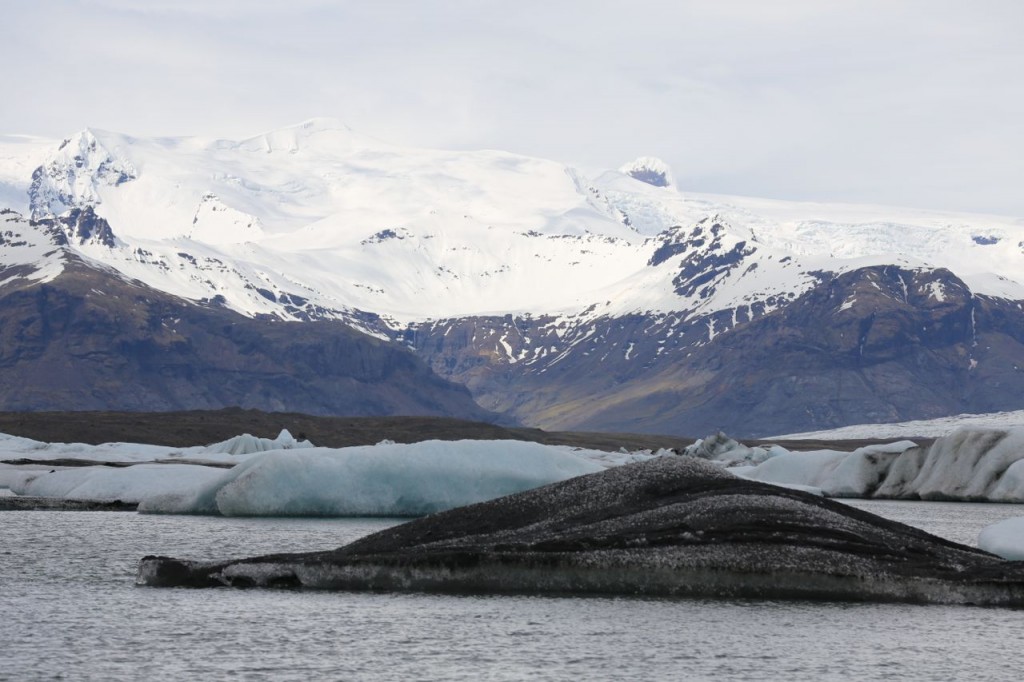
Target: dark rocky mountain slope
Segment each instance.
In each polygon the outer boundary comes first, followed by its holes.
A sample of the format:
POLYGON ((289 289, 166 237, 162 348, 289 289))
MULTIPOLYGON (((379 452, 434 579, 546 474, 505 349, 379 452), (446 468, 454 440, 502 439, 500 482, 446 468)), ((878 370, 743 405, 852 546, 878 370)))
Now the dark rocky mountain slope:
POLYGON ((406 349, 356 331, 338 321, 291 322, 246 317, 215 304, 198 305, 146 287, 68 254, 63 273, 47 284, 25 282, 0 289, 0 408, 7 410, 109 410, 154 411, 185 409, 213 409, 231 406, 313 414, 376 415, 440 415, 490 421, 496 417, 475 404, 466 389, 436 376, 423 362, 406 349))
POLYGON ((874 266, 838 275, 819 273, 816 287, 773 310, 732 310, 690 320, 678 315, 601 318, 580 324, 555 326, 551 319, 507 316, 443 321, 419 326, 408 337, 439 374, 468 386, 482 406, 543 428, 624 431, 695 435, 720 429, 744 437, 835 427, 848 424, 924 419, 959 413, 1020 409, 1024 386, 1024 314, 1018 302, 975 295, 951 271, 874 266), (509 355, 493 352, 498 337, 513 347, 509 355), (558 353, 537 352, 549 346, 558 348, 558 353), (526 359, 508 363, 507 355, 526 359))

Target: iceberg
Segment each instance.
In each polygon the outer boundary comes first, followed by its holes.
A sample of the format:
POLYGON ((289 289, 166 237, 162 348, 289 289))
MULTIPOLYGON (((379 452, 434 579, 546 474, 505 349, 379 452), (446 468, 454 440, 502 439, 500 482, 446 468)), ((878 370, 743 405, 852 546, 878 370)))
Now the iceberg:
POLYGON ((312 448, 312 444, 305 440, 296 440, 287 429, 283 429, 275 439, 258 437, 247 433, 210 445, 181 448, 148 444, 119 442, 94 445, 82 443, 47 443, 0 433, 0 462, 31 462, 36 463, 64 461, 118 463, 133 463, 180 459, 213 461, 223 463, 235 463, 243 456, 274 450, 312 448))
POLYGON ((118 469, 104 466, 90 466, 48 471, 24 471, 17 477, 8 473, 7 481, 12 492, 18 495, 84 501, 138 503, 155 495, 184 495, 209 483, 223 474, 224 470, 209 467, 180 464, 139 464, 118 469))
POLYGON ((263 438, 246 433, 215 444, 210 445, 205 448, 205 453, 216 454, 244 455, 278 450, 314 448, 313 444, 306 440, 296 440, 287 429, 283 429, 275 439, 263 438))
POLYGON ((6 442, 8 455, 16 453, 37 464, 18 466, 0 465, 0 488, 9 488, 15 495, 85 501, 138 503, 140 511, 154 513, 219 514, 233 516, 419 516, 516 492, 600 470, 610 465, 604 453, 519 441, 426 441, 412 444, 380 443, 376 445, 335 449, 318 447, 296 439, 285 429, 276 439, 259 438, 246 434, 208 446, 178 449, 120 443, 97 446, 78 444, 48 444, 22 439, 0 439, 0 452, 6 442), (55 462, 41 469, 38 463, 55 462))
POLYGON ((333 551, 269 556, 218 562, 201 562, 155 556, 141 558, 136 584, 153 587, 277 587, 346 590, 388 590, 449 592, 602 593, 738 598, 859 600, 1024 606, 1024 566, 824 498, 736 477, 712 463, 689 457, 660 457, 426 517, 366 537, 333 551))
POLYGON ((979 535, 978 540, 979 548, 1006 559, 1016 561, 1024 561, 1024 517, 1014 517, 990 525, 983 529, 979 535))
POLYGON ((789 453, 783 448, 776 445, 749 447, 729 437, 721 431, 705 438, 696 440, 693 444, 683 449, 682 454, 688 456, 719 462, 726 466, 731 467, 760 464, 772 457, 789 453))
POLYGON ((189 513, 234 516, 419 516, 481 501, 602 470, 602 466, 555 447, 520 441, 434 441, 411 444, 392 443, 336 449, 316 448, 267 452, 250 458, 191 491, 149 496, 141 501, 139 511, 151 513, 189 513))
POLYGON ((1024 502, 1024 427, 1003 429, 963 428, 936 440, 929 446, 919 446, 910 441, 864 447, 851 452, 824 450, 778 454, 756 466, 743 468, 739 473, 749 479, 785 485, 797 485, 818 488, 829 497, 871 497, 875 498, 1007 502, 1024 502))

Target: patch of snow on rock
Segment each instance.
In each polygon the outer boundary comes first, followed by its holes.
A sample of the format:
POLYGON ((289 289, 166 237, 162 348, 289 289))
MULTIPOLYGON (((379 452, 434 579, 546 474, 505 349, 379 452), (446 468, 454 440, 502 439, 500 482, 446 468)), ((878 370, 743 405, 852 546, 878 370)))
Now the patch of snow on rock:
POLYGON ((656 187, 675 187, 675 180, 671 168, 667 163, 656 157, 644 156, 622 166, 619 171, 637 180, 656 187))

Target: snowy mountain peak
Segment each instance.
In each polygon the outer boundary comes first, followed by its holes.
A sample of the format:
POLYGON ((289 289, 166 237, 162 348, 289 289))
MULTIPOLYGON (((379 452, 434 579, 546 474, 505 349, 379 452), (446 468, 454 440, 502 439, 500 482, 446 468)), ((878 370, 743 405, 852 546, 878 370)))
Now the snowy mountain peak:
POLYGON ((659 158, 644 156, 636 159, 620 167, 619 171, 637 180, 656 187, 676 187, 675 180, 670 166, 659 158))
POLYGON ((50 154, 46 161, 33 172, 29 193, 31 217, 37 219, 60 214, 71 208, 95 205, 101 202, 99 191, 102 186, 117 186, 137 178, 138 174, 134 165, 117 151, 113 151, 99 139, 93 130, 87 128, 62 142, 58 148, 50 154))
POLYGON ((1024 266, 1024 230, 1017 222, 991 217, 932 213, 898 209, 805 204, 677 192, 670 167, 658 158, 641 157, 617 170, 591 176, 557 162, 496 151, 446 151, 392 146, 358 134, 336 119, 313 119, 241 141, 188 138, 138 138, 88 129, 48 148, 0 139, 0 197, 29 196, 31 216, 37 221, 61 215, 68 246, 152 287, 193 300, 221 300, 246 315, 333 317, 368 310, 394 325, 479 314, 620 315, 651 312, 707 315, 747 308, 770 309, 815 285, 814 272, 842 272, 870 265, 950 268, 976 293, 1024 301, 1024 286, 1017 279, 1024 266))

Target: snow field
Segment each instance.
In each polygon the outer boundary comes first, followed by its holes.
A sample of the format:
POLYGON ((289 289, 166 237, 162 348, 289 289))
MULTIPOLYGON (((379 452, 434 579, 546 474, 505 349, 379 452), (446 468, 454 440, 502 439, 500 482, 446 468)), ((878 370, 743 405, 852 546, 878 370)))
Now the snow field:
MULTIPOLYGON (((0 139, 0 205, 39 216, 90 205, 108 221, 119 242, 115 248, 93 242, 68 247, 84 258, 97 260, 155 288, 194 300, 223 296, 228 306, 242 313, 293 316, 279 299, 298 295, 329 316, 355 310, 373 310, 394 325, 481 314, 621 315, 634 312, 707 314, 806 290, 819 270, 840 272, 869 265, 950 268, 977 293, 1023 300, 1024 227, 1013 218, 884 207, 780 201, 687 193, 675 187, 670 168, 653 158, 640 158, 622 168, 586 175, 562 163, 496 151, 442 151, 390 145, 358 134, 337 120, 318 119, 239 141, 186 138, 138 138, 100 130, 82 130, 63 142, 11 137, 0 139), (747 245, 742 266, 724 274, 709 298, 679 296, 672 281, 684 256, 708 255, 703 239, 688 239, 698 222, 712 218, 723 225, 722 248, 747 245), (687 249, 654 268, 647 263, 666 239, 678 237, 687 249), (655 187, 636 178, 665 181, 655 187), (277 302, 257 292, 272 292, 277 302)), ((59 262, 44 267, 42 245, 9 255, 36 265, 43 280, 60 273, 59 262)))

